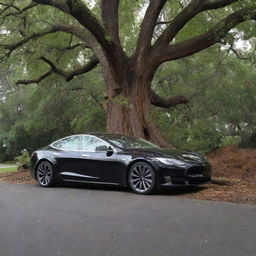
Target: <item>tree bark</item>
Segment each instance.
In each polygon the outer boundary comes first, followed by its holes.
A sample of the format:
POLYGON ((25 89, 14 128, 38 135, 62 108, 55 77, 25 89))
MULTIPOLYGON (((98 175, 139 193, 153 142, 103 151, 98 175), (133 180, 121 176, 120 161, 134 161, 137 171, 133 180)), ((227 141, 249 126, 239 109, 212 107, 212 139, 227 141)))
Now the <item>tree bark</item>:
POLYGON ((124 78, 123 79, 121 84, 118 84, 114 81, 121 81, 109 75, 112 74, 107 70, 103 71, 107 85, 107 97, 105 105, 107 116, 107 132, 118 134, 123 134, 137 137, 149 140, 160 146, 165 147, 169 146, 162 136, 159 130, 152 119, 150 112, 151 105, 150 76, 147 72, 138 73, 129 68, 124 78))

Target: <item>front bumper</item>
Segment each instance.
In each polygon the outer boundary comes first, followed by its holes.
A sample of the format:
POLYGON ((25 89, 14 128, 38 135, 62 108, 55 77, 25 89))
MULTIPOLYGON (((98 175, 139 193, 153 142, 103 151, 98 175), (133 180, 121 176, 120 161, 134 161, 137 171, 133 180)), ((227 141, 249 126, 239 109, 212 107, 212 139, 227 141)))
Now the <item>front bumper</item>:
POLYGON ((166 179, 164 183, 159 185, 162 187, 184 187, 195 186, 211 182, 211 176, 207 177, 203 177, 199 179, 198 177, 196 180, 192 180, 184 178, 173 178, 171 176, 169 180, 165 178, 166 179))
POLYGON ((38 155, 34 152, 31 157, 31 162, 30 162, 31 164, 30 173, 33 178, 36 179, 35 172, 36 166, 38 162, 38 155))
POLYGON ((211 168, 210 164, 200 163, 201 164, 197 164, 189 165, 183 168, 171 167, 159 167, 158 172, 157 170, 158 180, 158 186, 161 187, 179 187, 196 186, 201 184, 208 183, 211 181, 211 168))

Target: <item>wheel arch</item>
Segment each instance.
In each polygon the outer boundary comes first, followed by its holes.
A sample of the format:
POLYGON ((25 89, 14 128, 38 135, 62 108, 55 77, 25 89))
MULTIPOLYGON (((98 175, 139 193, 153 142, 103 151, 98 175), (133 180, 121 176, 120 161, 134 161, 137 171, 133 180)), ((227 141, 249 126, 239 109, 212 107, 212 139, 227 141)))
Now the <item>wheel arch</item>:
POLYGON ((53 167, 54 169, 55 167, 55 166, 53 162, 48 159, 44 158, 40 159, 36 164, 34 170, 34 176, 36 176, 36 172, 39 164, 44 161, 49 162, 53 167))
POLYGON ((128 186, 128 175, 130 170, 133 165, 139 162, 144 162, 148 164, 152 167, 155 172, 156 172, 156 167, 148 160, 144 158, 139 158, 135 159, 131 162, 129 163, 126 169, 126 182, 128 186))

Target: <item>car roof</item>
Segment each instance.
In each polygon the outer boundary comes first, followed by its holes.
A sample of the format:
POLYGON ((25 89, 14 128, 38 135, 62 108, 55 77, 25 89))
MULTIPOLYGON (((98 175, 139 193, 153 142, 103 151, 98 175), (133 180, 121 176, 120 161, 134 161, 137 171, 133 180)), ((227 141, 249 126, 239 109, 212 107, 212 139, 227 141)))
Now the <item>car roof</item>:
POLYGON ((134 138, 134 137, 121 134, 117 134, 105 133, 88 133, 83 135, 92 135, 104 138, 117 138, 121 137, 134 138))

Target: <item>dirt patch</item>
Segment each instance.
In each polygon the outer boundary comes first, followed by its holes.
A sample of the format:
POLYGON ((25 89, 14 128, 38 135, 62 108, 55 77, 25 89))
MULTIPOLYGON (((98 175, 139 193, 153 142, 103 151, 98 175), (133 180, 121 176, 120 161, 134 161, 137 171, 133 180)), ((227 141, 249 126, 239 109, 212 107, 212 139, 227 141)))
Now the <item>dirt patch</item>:
MULTIPOLYGON (((256 204, 256 149, 245 149, 234 146, 229 146, 227 147, 219 148, 208 155, 208 160, 211 162, 213 170, 213 182, 210 184, 203 185, 193 189, 173 189, 171 194, 184 197, 205 200, 223 201, 227 202, 242 203, 256 204)), ((18 173, 0 173, 0 182, 6 182, 20 184, 36 184, 35 180, 31 176, 29 171, 20 170, 18 173)))
POLYGON ((227 147, 220 148, 209 154, 208 158, 211 163, 213 167, 213 175, 219 177, 230 179, 237 179, 243 182, 256 183, 256 149, 242 148, 235 146, 229 146, 227 147))
POLYGON ((210 200, 223 201, 239 203, 247 203, 256 204, 256 149, 244 148, 240 148, 237 146, 229 146, 221 148, 214 151, 207 156, 209 161, 212 165, 213 171, 213 183, 202 186, 200 190, 184 195, 187 197, 199 199, 210 200))
POLYGON ((14 173, 14 172, 1 173, 0 176, 0 182, 6 182, 16 184, 35 184, 36 182, 31 176, 30 172, 27 170, 20 169, 19 171, 14 173))
POLYGON ((226 202, 239 203, 256 204, 256 184, 246 183, 239 183, 241 182, 234 184, 225 186, 221 185, 211 184, 204 185, 197 188, 186 191, 186 194, 183 193, 181 196, 188 198, 198 199, 202 200, 221 201, 226 202))

